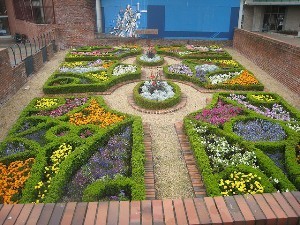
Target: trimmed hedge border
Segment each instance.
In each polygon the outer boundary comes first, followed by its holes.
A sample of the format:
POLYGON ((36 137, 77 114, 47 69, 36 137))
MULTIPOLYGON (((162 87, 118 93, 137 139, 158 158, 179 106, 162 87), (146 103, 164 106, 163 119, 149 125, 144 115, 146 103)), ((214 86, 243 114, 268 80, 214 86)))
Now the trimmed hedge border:
POLYGON ((165 109, 173 106, 179 103, 181 99, 181 92, 180 87, 173 82, 169 81, 167 81, 169 85, 171 85, 173 88, 175 95, 171 98, 167 99, 163 101, 159 101, 151 100, 145 98, 140 95, 140 89, 142 85, 143 85, 145 81, 141 81, 143 82, 139 82, 134 88, 133 93, 133 98, 136 104, 141 107, 143 108, 156 110, 161 109, 165 109))
POLYGON ((141 60, 140 57, 143 55, 139 55, 136 57, 136 61, 138 65, 145 66, 153 67, 155 66, 159 66, 163 65, 165 61, 163 56, 160 55, 160 60, 159 60, 155 62, 149 62, 141 60))
MULTIPOLYGON (((96 83, 86 84, 79 84, 73 83, 64 85, 56 86, 52 86, 51 83, 55 80, 57 76, 66 76, 66 77, 70 76, 70 73, 65 74, 57 73, 57 72, 52 75, 51 76, 46 82, 43 87, 43 90, 45 94, 60 94, 73 93, 96 92, 102 92, 106 91, 110 88, 119 83, 125 82, 126 81, 140 79, 141 77, 141 67, 137 65, 137 70, 133 73, 129 73, 118 76, 114 76, 113 77, 112 72, 115 67, 119 65, 128 65, 126 64, 116 63, 113 67, 109 68, 107 72, 108 74, 109 79, 106 81, 96 83)), ((82 74, 72 74, 73 77, 81 77, 87 78, 82 74)), ((86 79, 94 80, 95 82, 95 79, 89 78, 86 79)))
MULTIPOLYGON (((193 76, 188 76, 184 74, 172 73, 168 70, 169 65, 167 65, 163 67, 163 71, 167 79, 172 79, 186 81, 191 82, 199 86, 199 87, 203 87, 209 89, 214 89, 233 90, 242 90, 247 91, 245 90, 259 91, 263 91, 264 87, 261 83, 253 85, 235 85, 219 84, 213 85, 208 82, 208 78, 206 77, 206 82, 202 82, 196 77, 195 76, 196 72, 193 65, 192 64, 186 63, 184 64, 188 65, 193 73, 193 76)), ((207 74, 206 76, 210 76, 216 74, 221 73, 232 72, 236 72, 237 70, 238 69, 234 69, 230 70, 226 70, 226 71, 219 70, 215 72, 207 74)))
POLYGON ((161 48, 166 47, 179 47, 181 51, 187 51, 187 49, 186 47, 181 45, 177 46, 173 45, 174 46, 162 46, 156 45, 155 48, 157 53, 159 54, 176 57, 182 59, 232 59, 232 56, 227 52, 223 50, 222 52, 212 52, 214 51, 203 52, 197 51, 195 50, 193 54, 183 55, 181 55, 177 52, 170 52, 162 50, 161 49, 161 48))
MULTIPOLYGON (((18 120, 9 133, 8 137, 1 143, 0 148, 1 155, 0 162, 7 164, 12 161, 34 157, 35 161, 31 169, 31 175, 26 182, 21 194, 20 203, 27 203, 34 202, 37 196, 37 191, 35 187, 39 181, 44 180, 44 169, 52 153, 63 143, 71 145, 73 149, 71 154, 60 164, 60 170, 53 178, 47 194, 43 202, 55 202, 59 201, 63 194, 63 188, 79 168, 87 162, 97 148, 106 144, 110 136, 121 131, 128 126, 132 126, 132 141, 130 169, 130 176, 123 180, 126 185, 126 180, 130 180, 130 191, 132 200, 142 200, 146 198, 144 179, 144 164, 145 160, 143 138, 143 125, 140 117, 125 114, 109 109, 106 105, 102 97, 95 97, 91 96, 86 103, 73 109, 65 115, 54 118, 47 116, 30 116, 39 111, 34 106, 39 98, 34 98, 22 112, 18 120), (90 103, 91 99, 96 99, 99 105, 107 111, 111 112, 117 115, 124 115, 125 119, 122 121, 104 128, 94 125, 77 126, 68 123, 68 115, 78 112, 87 107, 90 103), (23 142, 27 150, 16 154, 7 156, 3 155, 6 144, 12 142, 23 142), (48 143, 44 146, 39 145, 36 141, 26 139, 26 135, 34 133, 44 128, 46 131, 44 138, 48 143), (34 121, 42 122, 39 124, 22 132, 16 133, 27 119, 34 121), (93 131, 93 135, 83 139, 78 136, 83 129, 89 129, 93 131), (67 131, 67 134, 63 136, 55 136, 62 131, 67 131)), ((66 98, 57 97, 59 103, 63 104, 66 98)), ((60 105, 52 106, 46 109, 54 109, 60 105)))
POLYGON ((110 55, 104 56, 106 55, 100 56, 72 56, 71 51, 86 52, 90 52, 95 50, 106 49, 114 49, 112 46, 84 46, 86 47, 81 47, 78 49, 72 50, 66 55, 65 60, 66 62, 83 61, 93 61, 99 59, 108 60, 112 60, 121 59, 125 57, 135 56, 136 55, 141 54, 142 51, 140 47, 138 47, 136 51, 131 51, 123 53, 119 55, 111 55, 116 52, 121 49, 116 49, 109 52, 110 55))
MULTIPOLYGON (((237 143, 242 147, 250 151, 255 152, 260 169, 269 177, 275 177, 279 180, 278 189, 283 190, 289 189, 290 191, 300 189, 299 182, 300 181, 299 176, 300 167, 296 160, 295 146, 300 141, 300 135, 286 126, 284 122, 276 120, 284 129, 287 134, 287 139, 282 141, 271 143, 273 142, 256 142, 246 141, 232 132, 232 124, 241 118, 260 118, 274 122, 276 121, 261 115, 259 115, 233 101, 225 98, 231 93, 218 93, 213 96, 211 104, 205 108, 213 108, 217 102, 219 98, 226 102, 242 108, 244 112, 244 115, 233 118, 224 124, 223 128, 222 128, 203 122, 194 119, 195 115, 202 111, 202 109, 189 115, 184 118, 184 125, 200 171, 201 171, 206 188, 207 194, 210 196, 217 196, 221 195, 219 186, 218 185, 218 176, 213 174, 210 164, 209 158, 206 152, 205 148, 201 142, 199 135, 194 129, 193 124, 203 125, 207 127, 209 133, 213 133, 217 135, 225 137, 229 143, 237 143), (264 152, 271 152, 277 150, 285 152, 285 159, 286 167, 290 181, 286 176, 264 152)), ((299 112, 289 105, 277 95, 271 93, 275 97, 279 103, 283 105, 285 109, 288 109, 295 118, 300 122, 300 116, 299 112)), ((237 94, 250 95, 254 93, 257 94, 270 94, 270 93, 250 92, 246 93, 242 92, 237 94)))

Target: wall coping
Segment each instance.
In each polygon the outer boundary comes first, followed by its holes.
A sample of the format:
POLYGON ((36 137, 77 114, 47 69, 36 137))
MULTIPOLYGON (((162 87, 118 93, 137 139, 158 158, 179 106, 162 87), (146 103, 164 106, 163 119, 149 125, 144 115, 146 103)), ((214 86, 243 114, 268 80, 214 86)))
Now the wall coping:
POLYGON ((240 195, 224 197, 209 197, 189 199, 175 199, 132 201, 90 202, 72 202, 64 203, 30 204, 0 205, 0 224, 64 224, 135 224, 225 224, 229 225, 234 224, 271 224, 276 225, 282 224, 297 225, 300 221, 300 192, 287 192, 283 193, 271 193, 251 195, 240 195))

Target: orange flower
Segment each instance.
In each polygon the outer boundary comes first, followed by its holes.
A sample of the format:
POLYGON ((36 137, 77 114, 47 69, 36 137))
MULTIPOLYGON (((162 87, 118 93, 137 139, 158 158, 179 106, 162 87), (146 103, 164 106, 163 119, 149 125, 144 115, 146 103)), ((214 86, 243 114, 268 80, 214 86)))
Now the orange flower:
POLYGON ((115 114, 108 112, 107 112, 100 106, 99 105, 95 99, 92 99, 90 105, 86 108, 81 111, 70 116, 69 122, 78 126, 80 125, 84 125, 91 124, 98 125, 102 128, 104 128, 112 124, 123 121, 126 118, 123 116, 119 116, 115 114))
POLYGON ((17 203, 17 200, 12 200, 13 197, 19 194, 20 190, 21 191, 30 175, 30 171, 31 167, 34 162, 34 158, 30 158, 24 161, 16 161, 11 163, 7 166, 2 163, 0 163, 0 200, 2 197, 4 205, 5 204, 10 204, 17 203))
POLYGON ((225 84, 234 85, 236 84, 244 86, 255 84, 259 84, 258 80, 251 74, 246 70, 244 70, 240 75, 235 78, 232 79, 225 82, 223 83, 225 84))

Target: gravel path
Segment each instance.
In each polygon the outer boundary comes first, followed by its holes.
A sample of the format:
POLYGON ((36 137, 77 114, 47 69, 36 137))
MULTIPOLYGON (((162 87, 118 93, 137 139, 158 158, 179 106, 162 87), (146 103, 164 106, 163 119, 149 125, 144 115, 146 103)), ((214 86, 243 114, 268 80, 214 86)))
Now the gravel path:
POLYGON ((142 117, 143 122, 148 122, 150 125, 152 140, 152 144, 154 167, 156 191, 159 199, 170 198, 184 198, 193 197, 193 193, 186 166, 182 157, 178 140, 174 126, 176 122, 181 121, 188 114, 206 106, 206 99, 212 97, 212 94, 204 93, 199 92, 187 85, 177 83, 180 87, 182 92, 188 96, 186 107, 174 112, 166 114, 148 114, 137 111, 132 108, 128 102, 128 96, 132 95, 132 91, 137 82, 125 85, 115 91, 110 95, 103 96, 107 104, 114 109, 126 113, 138 115, 142 117))
MULTIPOLYGON (((179 121, 182 121, 183 117, 192 112, 198 109, 205 107, 206 99, 212 97, 212 94, 203 94, 188 86, 177 82, 183 93, 188 96, 186 107, 183 108, 175 112, 167 114, 146 114, 135 110, 128 104, 128 96, 132 96, 132 90, 137 83, 133 83, 131 84, 125 85, 118 89, 109 96, 104 96, 105 101, 114 109, 124 112, 141 116, 143 121, 150 123, 150 128, 152 140, 152 146, 154 167, 155 179, 155 186, 157 193, 157 199, 189 198, 194 197, 193 190, 184 159, 183 159, 174 124, 179 121)), ((151 73, 160 70, 162 73, 162 67, 156 67, 152 68, 148 67, 142 67, 142 79, 147 79, 151 73)), ((178 63, 181 61, 169 57, 165 57, 166 64, 173 64, 178 63)), ((134 58, 129 58, 123 61, 125 63, 134 63, 134 58)))
MULTIPOLYGON (((117 89, 110 95, 103 96, 108 105, 112 108, 121 112, 142 116, 143 122, 149 122, 153 144, 152 142, 152 147, 153 151, 156 186, 157 194, 159 199, 172 198, 186 198, 193 197, 193 193, 191 184, 187 169, 181 154, 177 136, 174 126, 176 122, 181 121, 188 114, 206 106, 207 99, 211 99, 212 93, 201 93, 189 86, 181 83, 177 83, 180 87, 182 92, 188 97, 186 106, 178 111, 166 114, 147 114, 134 110, 128 102, 128 96, 132 96, 132 91, 137 82, 125 85, 117 89)), ((19 116, 21 112, 33 98, 43 96, 42 87, 45 82, 52 73, 58 68, 59 64, 63 61, 66 51, 59 52, 48 62, 44 66, 38 73, 33 75, 22 89, 19 90, 7 103, 2 105, 0 109, 0 142, 4 139, 8 132, 19 116)), ((233 49, 228 48, 227 51, 244 66, 255 74, 255 75, 266 87, 269 91, 277 93, 286 99, 292 105, 300 109, 300 100, 299 96, 288 89, 233 49)), ((147 68, 143 68, 142 73, 142 79, 147 79, 152 71, 157 71, 156 67, 151 69, 147 68)), ((179 60, 169 57, 165 57, 167 64, 172 64, 179 63, 179 60)), ((123 63, 134 63, 135 57, 124 59, 123 63)), ((159 66, 159 70, 163 69, 159 66)))

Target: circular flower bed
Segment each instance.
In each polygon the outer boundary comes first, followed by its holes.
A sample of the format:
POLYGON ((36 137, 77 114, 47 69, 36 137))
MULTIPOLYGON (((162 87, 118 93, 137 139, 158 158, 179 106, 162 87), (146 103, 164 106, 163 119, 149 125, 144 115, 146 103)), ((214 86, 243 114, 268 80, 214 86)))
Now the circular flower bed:
POLYGON ((147 54, 145 54, 137 56, 136 60, 139 65, 146 66, 158 66, 163 64, 164 63, 164 59, 163 57, 156 54, 152 55, 154 56, 147 54))
POLYGON ((256 120, 240 121, 236 122, 233 127, 233 131, 238 135, 249 141, 278 141, 283 140, 287 137, 286 136, 284 129, 278 124, 277 123, 273 123, 269 121, 261 119, 254 119, 256 120))
POLYGON ((136 103, 136 104, 144 108, 151 109, 164 109, 175 105, 180 101, 181 97, 181 92, 179 86, 172 82, 160 81, 142 81, 135 86, 134 91, 134 99, 136 103))

